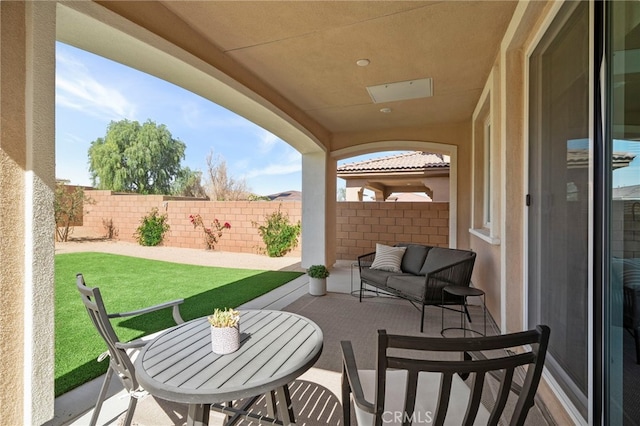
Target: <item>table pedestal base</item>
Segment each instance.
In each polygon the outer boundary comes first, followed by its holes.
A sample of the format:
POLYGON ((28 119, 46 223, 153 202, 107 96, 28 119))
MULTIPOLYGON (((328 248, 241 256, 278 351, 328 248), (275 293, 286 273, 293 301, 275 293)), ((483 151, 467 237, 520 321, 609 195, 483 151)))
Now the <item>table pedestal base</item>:
POLYGON ((243 419, 252 420, 256 421, 261 424, 264 423, 287 426, 295 426, 295 418, 291 401, 288 385, 285 385, 267 393, 265 396, 267 400, 267 408, 268 416, 264 416, 252 413, 248 411, 259 397, 253 397, 248 400, 240 407, 234 407, 229 404, 190 404, 188 409, 187 426, 205 426, 209 425, 210 410, 219 412, 228 416, 223 426, 231 426, 243 419))

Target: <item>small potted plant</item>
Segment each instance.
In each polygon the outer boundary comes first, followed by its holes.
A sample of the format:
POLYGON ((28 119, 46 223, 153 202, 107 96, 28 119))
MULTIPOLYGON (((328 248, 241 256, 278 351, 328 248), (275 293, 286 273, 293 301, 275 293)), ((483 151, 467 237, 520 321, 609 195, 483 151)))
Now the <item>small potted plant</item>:
POLYGON ((224 309, 215 309, 213 314, 207 318, 211 326, 212 352, 223 355, 231 353, 239 349, 240 343, 240 337, 239 326, 240 316, 239 312, 230 308, 224 309))
POLYGON ((307 270, 307 274, 310 278, 309 287, 309 293, 314 296, 322 296, 326 294, 326 279, 330 274, 327 268, 323 265, 311 265, 307 270))

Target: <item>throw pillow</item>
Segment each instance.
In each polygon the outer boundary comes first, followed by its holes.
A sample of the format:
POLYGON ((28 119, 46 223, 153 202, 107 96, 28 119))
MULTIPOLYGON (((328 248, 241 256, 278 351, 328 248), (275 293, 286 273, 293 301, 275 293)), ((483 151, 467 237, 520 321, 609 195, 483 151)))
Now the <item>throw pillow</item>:
POLYGON ((374 260, 370 268, 373 269, 383 270, 393 272, 401 272, 400 266, 407 247, 393 247, 377 243, 376 246, 376 252, 374 260))

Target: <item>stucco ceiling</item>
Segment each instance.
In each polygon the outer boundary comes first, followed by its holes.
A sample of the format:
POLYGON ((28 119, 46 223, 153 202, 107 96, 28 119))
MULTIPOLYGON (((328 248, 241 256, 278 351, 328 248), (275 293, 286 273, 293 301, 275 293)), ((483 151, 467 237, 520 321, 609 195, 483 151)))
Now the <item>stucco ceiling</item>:
POLYGON ((286 106, 287 113, 304 118, 327 134, 373 132, 399 128, 418 128, 437 124, 462 122, 470 119, 496 57, 500 43, 517 3, 510 1, 381 1, 361 2, 339 1, 300 2, 240 1, 164 1, 160 2, 103 2, 99 3, 209 62, 244 85, 271 99, 274 104, 286 106), (367 92, 366 86, 416 79, 432 77, 434 95, 429 98, 374 104, 367 92), (355 61, 362 58, 371 60, 367 67, 358 67, 355 61), (380 113, 382 107, 391 107, 392 113, 380 113))

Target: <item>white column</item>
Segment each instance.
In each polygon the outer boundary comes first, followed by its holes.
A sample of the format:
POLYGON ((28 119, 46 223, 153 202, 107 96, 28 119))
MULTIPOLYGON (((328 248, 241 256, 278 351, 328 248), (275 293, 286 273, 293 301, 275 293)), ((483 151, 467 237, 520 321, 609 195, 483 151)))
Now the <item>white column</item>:
POLYGON ((301 238, 302 244, 302 257, 301 261, 302 267, 306 268, 314 264, 322 264, 328 266, 326 253, 327 227, 326 219, 327 201, 327 155, 323 152, 318 153, 302 154, 302 234, 301 238))

